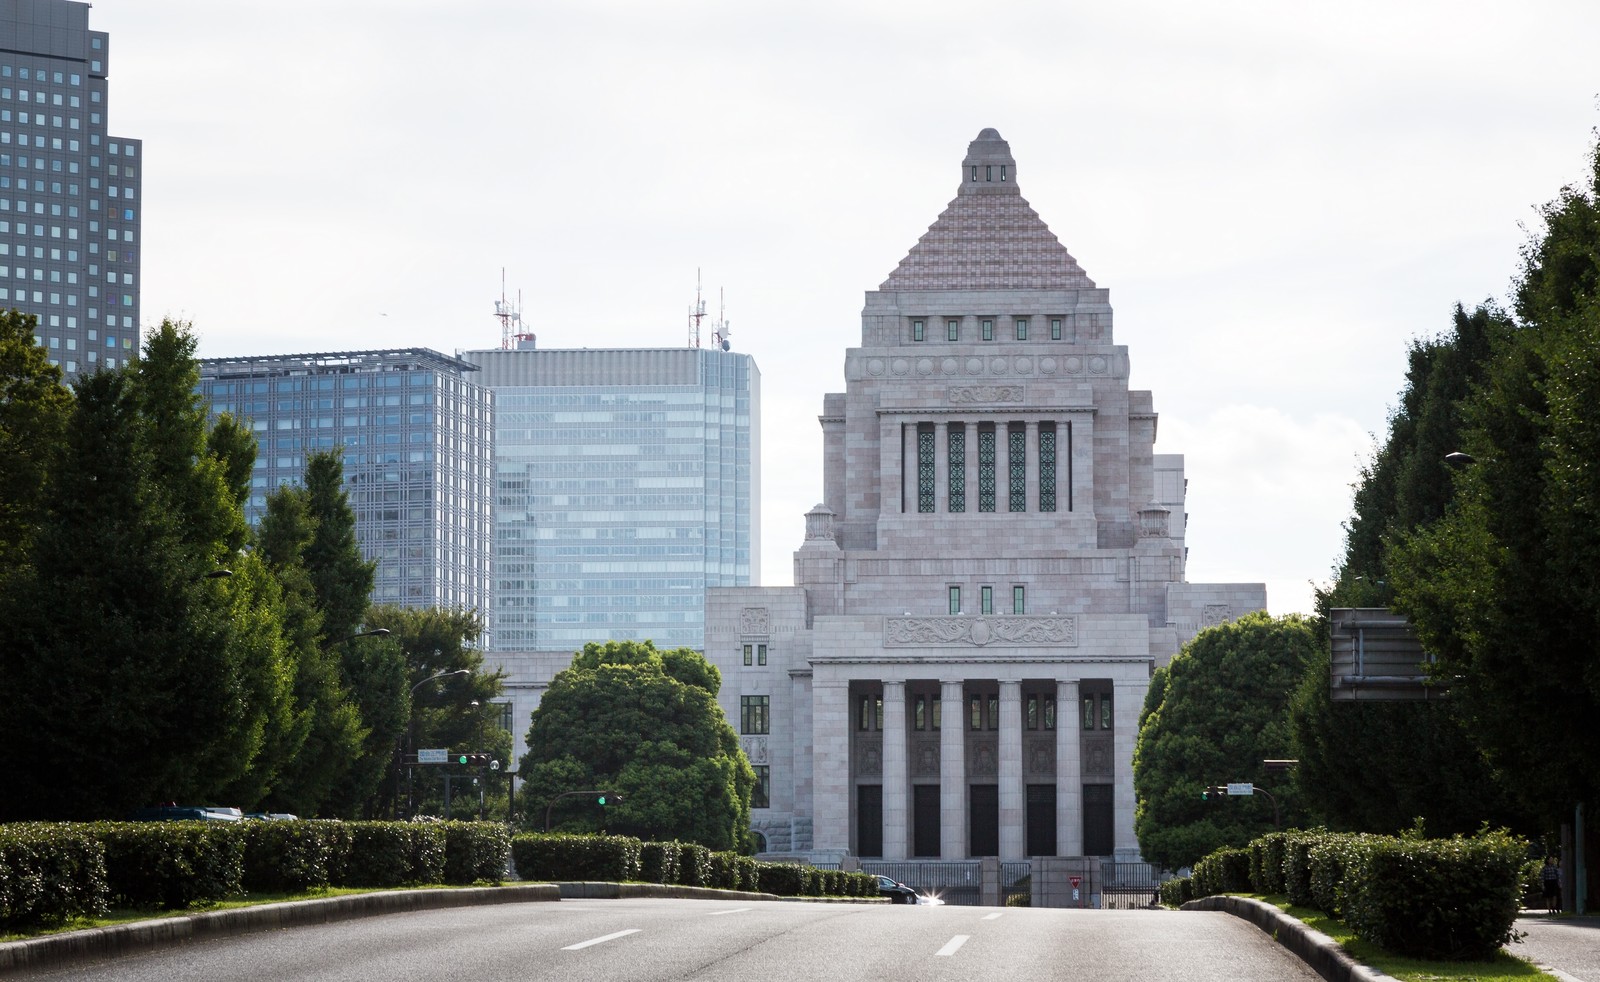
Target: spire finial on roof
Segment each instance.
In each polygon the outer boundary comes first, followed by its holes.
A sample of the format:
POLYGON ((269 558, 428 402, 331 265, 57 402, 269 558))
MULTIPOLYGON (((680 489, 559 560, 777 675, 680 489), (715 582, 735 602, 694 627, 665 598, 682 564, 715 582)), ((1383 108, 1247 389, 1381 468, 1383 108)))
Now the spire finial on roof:
POLYGON ((962 180, 958 190, 960 194, 1018 193, 1016 186, 1016 165, 1008 144, 994 128, 984 128, 970 144, 962 165, 962 180))

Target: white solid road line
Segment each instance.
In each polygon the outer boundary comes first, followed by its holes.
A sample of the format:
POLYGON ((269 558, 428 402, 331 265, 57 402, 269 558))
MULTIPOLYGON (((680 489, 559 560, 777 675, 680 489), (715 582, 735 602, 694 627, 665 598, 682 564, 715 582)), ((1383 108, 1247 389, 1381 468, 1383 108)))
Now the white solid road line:
POLYGON ((723 910, 711 912, 710 916, 717 916, 748 911, 752 909, 747 907, 745 908, 739 908, 723 910))
POLYGON ((1002 916, 1003 912, 995 912, 984 916, 981 920, 988 921, 997 919, 1002 916))
POLYGON ((936 953, 935 957, 946 956, 951 956, 969 939, 969 935, 956 935, 941 949, 936 953))
POLYGON ((573 951, 578 950, 621 938, 638 932, 642 929, 627 929, 564 947, 560 950, 573 951))

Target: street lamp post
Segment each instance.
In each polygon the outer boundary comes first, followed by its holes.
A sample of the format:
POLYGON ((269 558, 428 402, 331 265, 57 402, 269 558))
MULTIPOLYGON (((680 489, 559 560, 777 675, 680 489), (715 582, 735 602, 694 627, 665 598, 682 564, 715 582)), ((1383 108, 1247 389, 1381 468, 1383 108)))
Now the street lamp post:
MULTIPOLYGON (((407 724, 397 736, 396 745, 394 783, 391 810, 391 818, 395 817, 398 800, 398 789, 401 770, 404 764, 404 747, 409 743, 414 727, 414 715, 410 705, 416 693, 423 685, 442 679, 472 674, 467 668, 440 672, 421 680, 411 686, 408 696, 408 713, 407 724)), ((410 815, 413 805, 413 797, 414 783, 408 779, 407 815, 410 815)))

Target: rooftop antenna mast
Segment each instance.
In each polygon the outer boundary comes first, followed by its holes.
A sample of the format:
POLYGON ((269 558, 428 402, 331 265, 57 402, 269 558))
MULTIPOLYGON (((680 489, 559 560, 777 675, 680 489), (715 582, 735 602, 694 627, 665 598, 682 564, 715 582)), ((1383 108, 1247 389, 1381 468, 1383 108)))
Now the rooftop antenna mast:
POLYGON ((705 303, 701 297, 701 271, 697 267, 697 280, 696 295, 694 303, 689 309, 688 322, 688 346, 694 348, 701 348, 700 335, 701 322, 706 315, 705 303))
POLYGON ((502 266, 502 286, 501 297, 495 304, 495 317, 501 322, 501 350, 510 349, 513 345, 513 340, 531 340, 536 336, 522 331, 522 302, 519 290, 515 306, 508 302, 505 291, 505 268, 502 266))
POLYGON ((713 336, 715 346, 721 350, 726 351, 730 350, 730 344, 731 326, 725 317, 725 294, 723 288, 719 288, 719 314, 713 336))

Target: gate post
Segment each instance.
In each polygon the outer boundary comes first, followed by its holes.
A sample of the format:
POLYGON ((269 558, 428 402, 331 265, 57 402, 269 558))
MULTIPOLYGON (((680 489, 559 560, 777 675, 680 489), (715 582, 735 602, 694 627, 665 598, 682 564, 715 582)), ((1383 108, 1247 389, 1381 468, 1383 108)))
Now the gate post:
POLYGON ((980 859, 980 892, 979 903, 983 906, 1002 906, 1004 901, 1001 880, 1000 858, 991 856, 980 859))

